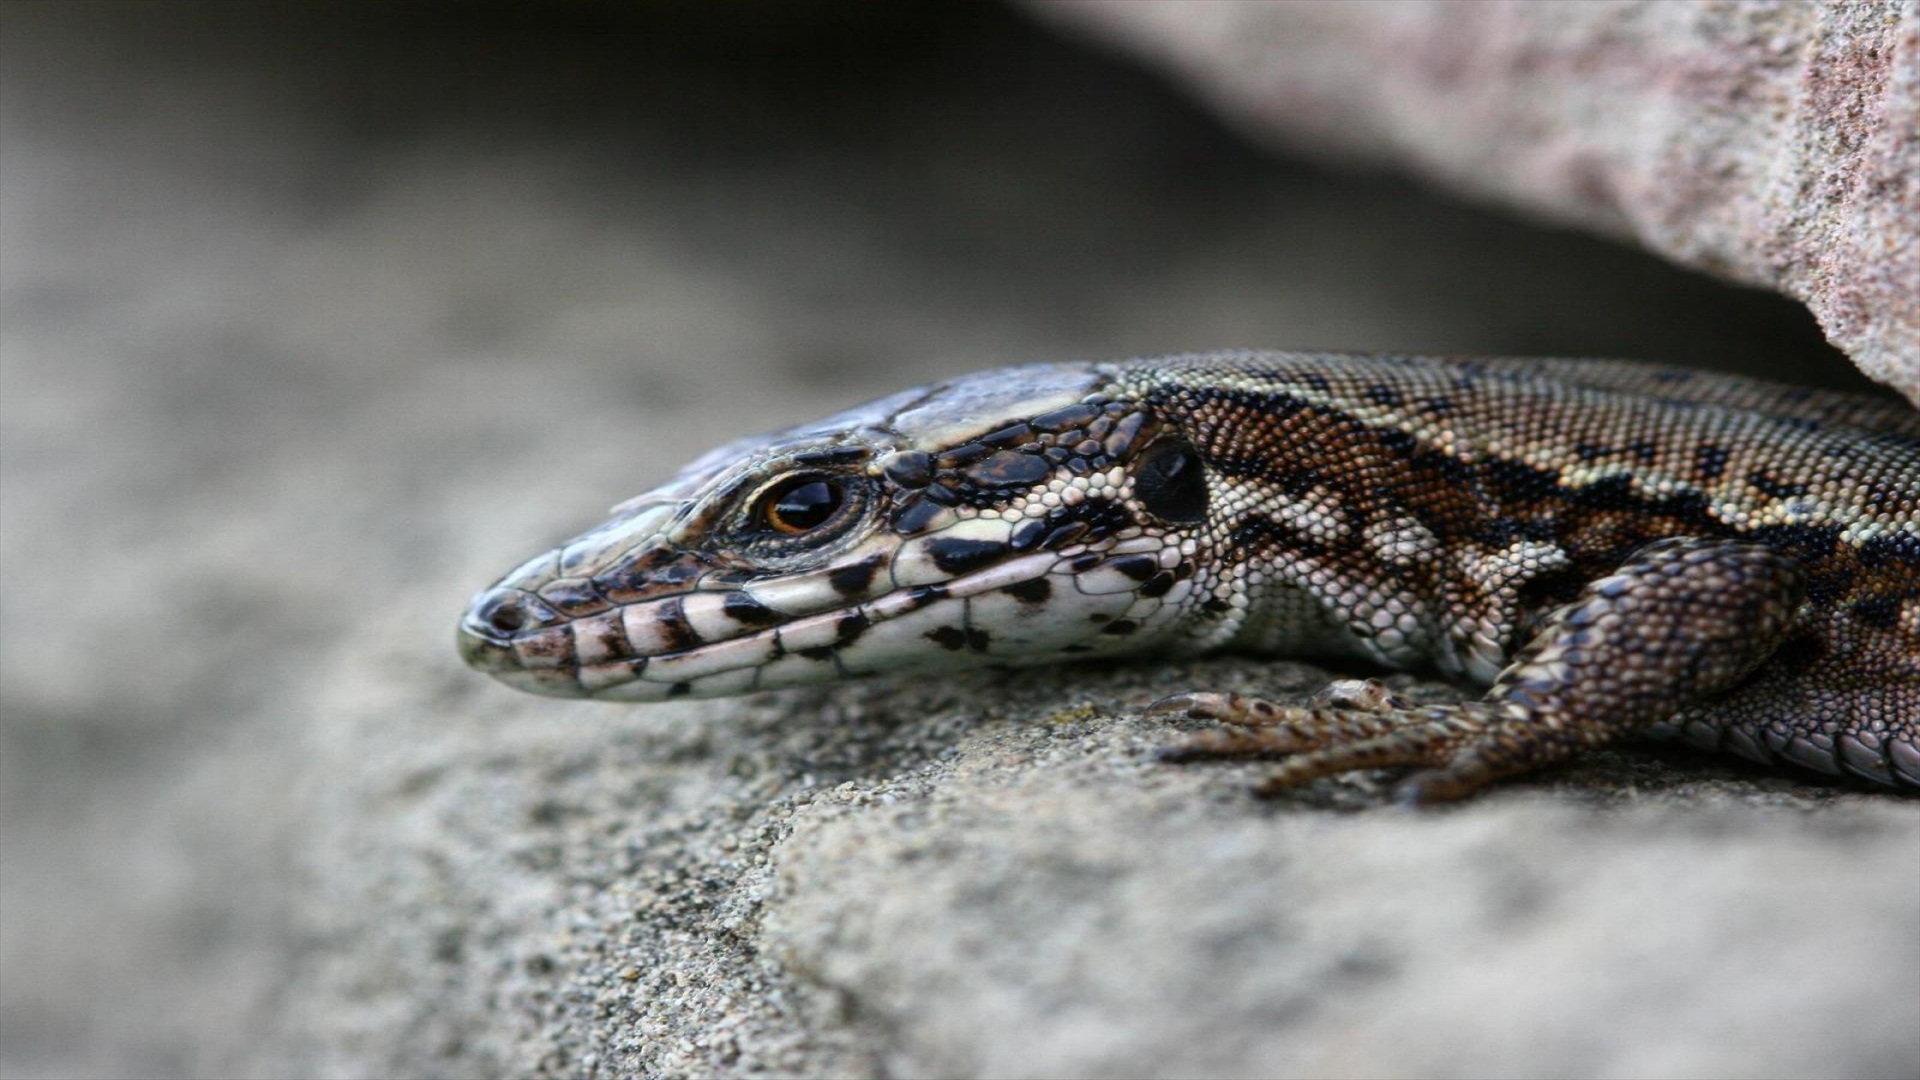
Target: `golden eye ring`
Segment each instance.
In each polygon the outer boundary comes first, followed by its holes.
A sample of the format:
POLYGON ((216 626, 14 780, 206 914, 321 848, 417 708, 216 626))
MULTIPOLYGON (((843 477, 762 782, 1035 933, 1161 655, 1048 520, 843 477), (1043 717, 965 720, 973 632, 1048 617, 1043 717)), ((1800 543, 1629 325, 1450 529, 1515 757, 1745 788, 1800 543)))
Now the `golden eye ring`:
POLYGON ((752 518, 756 525, 782 536, 799 536, 819 528, 835 518, 848 501, 847 485, 839 478, 817 474, 802 474, 785 478, 769 487, 758 497, 752 518))

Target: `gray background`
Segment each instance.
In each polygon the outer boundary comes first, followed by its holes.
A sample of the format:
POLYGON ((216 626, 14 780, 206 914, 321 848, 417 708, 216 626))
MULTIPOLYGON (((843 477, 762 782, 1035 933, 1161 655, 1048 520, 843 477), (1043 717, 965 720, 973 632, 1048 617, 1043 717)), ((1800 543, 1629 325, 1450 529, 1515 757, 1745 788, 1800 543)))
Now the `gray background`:
POLYGON ((1117 716, 1188 679, 1304 691, 1321 675, 1244 663, 958 679, 953 690, 872 686, 646 711, 523 700, 459 668, 452 627, 470 592, 714 443, 938 376, 1009 362, 1239 346, 1627 355, 1859 385, 1801 310, 1594 240, 1519 224, 1386 178, 1341 174, 1255 152, 1152 76, 991 5, 685 4, 215 6, 10 3, 0 10, 0 1071, 6 1074, 755 1072, 1568 1070, 1912 1072, 1920 1017, 1920 817, 1909 803, 1667 751, 1633 751, 1425 826, 1335 795, 1278 811, 1243 800, 1247 771, 1156 772, 1143 757, 1167 732, 1117 716), (1628 935, 1674 903, 1688 910, 1630 958, 1594 934, 1628 935), (1545 952, 1475 964, 1514 933, 1535 934, 1545 952), (1310 1005, 1331 987, 1368 1008, 1329 1020, 1310 1005), (1294 903, 1355 920, 1269 925, 1294 903), (1493 1002, 1520 1012, 1512 1024, 1454 1015, 1493 1002), (1740 974, 1770 956, 1794 969, 1786 982, 1740 974), (1646 792, 1680 802, 1677 818, 1627 805, 1646 792), (1481 1025, 1510 1039, 1406 1039, 1481 1025), (1624 905, 1599 911, 1540 899, 1611 895, 1624 905), (1705 969, 1727 986, 1670 1005, 1705 969))

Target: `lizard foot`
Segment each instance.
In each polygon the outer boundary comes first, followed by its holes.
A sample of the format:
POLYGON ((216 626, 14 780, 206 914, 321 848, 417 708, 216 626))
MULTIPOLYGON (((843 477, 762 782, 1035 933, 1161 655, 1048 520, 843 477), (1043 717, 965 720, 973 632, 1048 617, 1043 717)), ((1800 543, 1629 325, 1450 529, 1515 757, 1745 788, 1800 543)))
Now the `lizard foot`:
POLYGON ((1310 780, 1360 769, 1407 767, 1418 769, 1396 789, 1400 802, 1419 803, 1459 798, 1500 777, 1531 771, 1662 721, 1693 702, 1709 701, 1736 684, 1771 654, 1788 629, 1805 589, 1798 562, 1762 544, 1704 538, 1675 538, 1646 545, 1609 575, 1590 582, 1574 601, 1549 613, 1481 701, 1415 706, 1375 682, 1339 681, 1299 708, 1234 694, 1182 694, 1153 705, 1147 715, 1216 720, 1239 730, 1203 734, 1162 754, 1165 760, 1283 756, 1288 759, 1254 791, 1267 798, 1310 780))

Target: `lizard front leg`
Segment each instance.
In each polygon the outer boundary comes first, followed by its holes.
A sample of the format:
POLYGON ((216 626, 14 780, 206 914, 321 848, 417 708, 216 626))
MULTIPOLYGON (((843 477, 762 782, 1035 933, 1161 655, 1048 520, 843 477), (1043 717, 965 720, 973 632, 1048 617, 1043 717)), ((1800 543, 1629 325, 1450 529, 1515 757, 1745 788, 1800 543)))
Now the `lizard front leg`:
POLYGON ((1574 601, 1552 612, 1480 701, 1415 707, 1365 683, 1298 708, 1231 695, 1182 694, 1155 705, 1149 713, 1218 719, 1248 730, 1227 738, 1205 736, 1168 753, 1173 758, 1292 755, 1255 793, 1269 797, 1314 778, 1365 768, 1417 767, 1397 790, 1401 800, 1415 803, 1458 798, 1500 777, 1536 769, 1667 719, 1689 704, 1712 698, 1738 684, 1775 650, 1791 625, 1805 591, 1802 570, 1794 558, 1761 544, 1711 538, 1675 538, 1649 543, 1612 574, 1589 583, 1574 601))

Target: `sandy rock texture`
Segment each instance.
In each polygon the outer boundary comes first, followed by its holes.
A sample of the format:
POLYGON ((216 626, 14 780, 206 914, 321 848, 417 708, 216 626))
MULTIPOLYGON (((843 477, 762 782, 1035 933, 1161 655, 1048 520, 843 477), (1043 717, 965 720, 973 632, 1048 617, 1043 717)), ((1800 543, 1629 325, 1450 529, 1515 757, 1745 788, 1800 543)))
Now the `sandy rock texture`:
POLYGON ((1040 0, 1035 12, 1119 43, 1172 70, 1256 135, 1309 154, 1360 159, 1407 170, 1456 191, 1638 243, 1679 263, 1784 293, 1807 304, 1829 337, 1866 372, 1920 402, 1920 4, 1912 0, 1530 3, 1390 3, 1143 0, 1040 0))
POLYGON ((0 40, 0 1077, 662 1077, 1061 1075, 1916 1075, 1920 1057, 1920 802, 1668 749, 1624 748, 1431 815, 1386 808, 1377 777, 1323 785, 1271 805, 1246 797, 1259 766, 1163 767, 1150 754, 1183 731, 1139 715, 1159 695, 1197 687, 1305 695, 1337 672, 1240 657, 970 675, 634 708, 528 698, 463 669, 451 638, 467 598, 527 554, 579 531, 704 448, 919 382, 1002 363, 1245 345, 1619 355, 1860 382, 1799 307, 1591 237, 1534 228, 1388 180, 1328 173, 1251 150, 1177 93, 1113 57, 991 5, 635 4, 7 5, 0 40))

